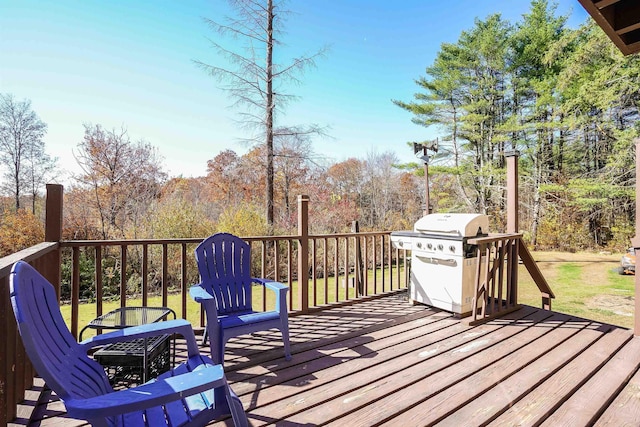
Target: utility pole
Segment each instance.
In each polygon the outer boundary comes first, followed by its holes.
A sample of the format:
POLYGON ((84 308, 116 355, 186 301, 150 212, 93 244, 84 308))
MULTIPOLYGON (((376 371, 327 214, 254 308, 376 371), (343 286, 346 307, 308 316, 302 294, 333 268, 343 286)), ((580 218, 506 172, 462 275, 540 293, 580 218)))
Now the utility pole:
MULTIPOLYGON (((636 149, 636 201, 635 224, 635 229, 636 233, 635 237, 631 239, 631 244, 636 255, 640 253, 640 172, 640 138, 635 139, 636 149)), ((635 278, 635 285, 634 330, 634 335, 639 336, 640 334, 640 275, 636 271, 635 278)))
POLYGON ((425 188, 425 206, 424 215, 431 213, 430 204, 429 180, 428 161, 427 147, 423 145, 423 158, 425 159, 424 164, 425 188))

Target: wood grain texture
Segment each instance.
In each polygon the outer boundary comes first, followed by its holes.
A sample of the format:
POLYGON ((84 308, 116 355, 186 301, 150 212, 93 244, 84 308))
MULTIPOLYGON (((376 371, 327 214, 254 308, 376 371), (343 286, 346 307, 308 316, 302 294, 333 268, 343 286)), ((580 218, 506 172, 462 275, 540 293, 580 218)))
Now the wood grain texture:
MULTIPOLYGON (((251 425, 310 426, 321 425, 350 426, 403 426, 434 425, 445 426, 520 425, 577 426, 636 426, 640 424, 640 338, 634 338, 630 330, 567 315, 525 306, 516 312, 477 326, 470 326, 449 313, 420 305, 413 306, 404 293, 290 317, 293 360, 285 362, 280 348, 274 348, 270 330, 230 340, 225 357, 225 370, 232 389, 239 395, 251 425)), ((49 412, 57 415, 42 421, 41 426, 63 425, 59 413, 49 412)), ((213 426, 232 425, 230 418, 209 424, 213 426)), ((184 344, 178 343, 178 362, 183 356, 184 344)))

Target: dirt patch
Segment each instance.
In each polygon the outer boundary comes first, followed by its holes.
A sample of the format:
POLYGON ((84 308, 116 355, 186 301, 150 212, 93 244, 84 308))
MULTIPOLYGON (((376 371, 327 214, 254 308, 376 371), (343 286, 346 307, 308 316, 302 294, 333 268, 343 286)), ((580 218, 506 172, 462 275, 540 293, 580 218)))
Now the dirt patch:
POLYGON ((586 305, 591 309, 595 309, 611 311, 617 315, 628 317, 633 317, 634 311, 634 298, 631 296, 603 295, 597 295, 587 301, 586 305))
POLYGON ((597 261, 593 262, 575 263, 581 267, 580 283, 584 286, 600 286, 609 282, 609 276, 612 271, 617 273, 617 267, 620 263, 608 261, 597 261))
POLYGON ((616 270, 619 265, 620 255, 616 254, 606 254, 582 252, 578 253, 550 252, 534 252, 533 256, 548 282, 552 283, 558 280, 559 270, 559 266, 563 264, 570 263, 574 264, 580 267, 580 276, 575 278, 580 280, 581 286, 597 286, 603 283, 607 283, 610 271, 616 270))
POLYGON ((539 262, 619 262, 622 255, 622 253, 617 254, 605 253, 575 252, 577 253, 542 251, 541 252, 531 251, 532 255, 535 260, 539 262))

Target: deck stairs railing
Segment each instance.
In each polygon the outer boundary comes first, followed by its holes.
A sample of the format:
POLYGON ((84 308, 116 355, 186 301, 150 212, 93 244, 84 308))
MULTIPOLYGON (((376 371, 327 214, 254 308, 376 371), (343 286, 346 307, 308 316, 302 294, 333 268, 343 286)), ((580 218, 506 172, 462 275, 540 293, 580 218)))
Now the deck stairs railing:
POLYGON ((489 236, 469 239, 468 244, 477 245, 477 256, 478 260, 474 288, 474 296, 472 304, 472 312, 469 324, 475 324, 487 321, 504 315, 519 308, 518 299, 518 266, 521 261, 540 291, 542 299, 542 308, 551 310, 551 299, 555 298, 554 294, 524 242, 521 234, 490 234, 489 236))

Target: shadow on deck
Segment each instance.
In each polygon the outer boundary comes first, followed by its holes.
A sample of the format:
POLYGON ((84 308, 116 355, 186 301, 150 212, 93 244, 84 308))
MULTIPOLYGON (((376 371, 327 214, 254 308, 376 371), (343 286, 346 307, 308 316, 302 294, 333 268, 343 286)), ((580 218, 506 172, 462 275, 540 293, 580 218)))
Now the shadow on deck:
MULTIPOLYGON (((420 426, 424 425, 461 426, 489 425, 496 426, 531 425, 559 426, 606 425, 640 425, 640 338, 634 338, 630 330, 527 306, 502 318, 473 327, 445 312, 408 303, 405 292, 393 295, 291 317, 290 322, 293 359, 289 362, 284 361, 281 340, 273 337, 277 332, 259 333, 230 341, 227 347, 225 368, 232 387, 242 400, 251 425, 309 426, 322 425, 349 426, 420 426)), ((18 420, 17 425, 73 427, 86 424, 65 417, 63 405, 40 384, 28 396, 25 406, 37 406, 32 421, 18 420)), ((210 425, 231 425, 229 419, 210 425)), ((179 342, 178 351, 185 349, 179 342)))

